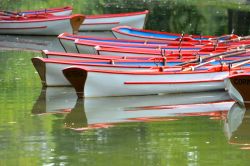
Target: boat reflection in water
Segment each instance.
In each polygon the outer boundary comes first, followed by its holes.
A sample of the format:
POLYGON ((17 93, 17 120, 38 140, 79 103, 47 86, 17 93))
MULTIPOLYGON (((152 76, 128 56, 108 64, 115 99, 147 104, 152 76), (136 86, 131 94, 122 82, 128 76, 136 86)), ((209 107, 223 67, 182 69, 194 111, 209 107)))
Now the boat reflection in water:
POLYGON ((0 47, 6 49, 15 49, 28 50, 37 51, 44 50, 59 51, 63 51, 64 53, 64 50, 56 36, 35 36, 17 35, 0 35, 0 47))
POLYGON ((42 89, 40 95, 37 100, 33 107, 32 112, 32 114, 45 114, 62 113, 66 113, 70 112, 73 107, 74 109, 77 100, 77 96, 74 89, 71 87, 45 87, 43 88, 42 89))
MULTIPOLYGON (((10 49, 27 50, 38 51, 45 50, 54 51, 65 52, 65 51, 57 37, 58 36, 39 36, 19 35, 0 35, 0 48, 6 49, 10 49)), ((110 37, 115 38, 112 32, 110 31, 107 31, 103 32, 82 32, 77 35, 99 36, 106 37, 110 37)))
POLYGON ((247 108, 243 106, 238 103, 235 103, 231 108, 228 113, 227 117, 225 121, 225 127, 224 125, 225 131, 225 133, 228 139, 230 144, 240 145, 239 146, 239 148, 242 149, 246 149, 250 150, 250 108, 247 108))
POLYGON ((49 87, 41 91, 41 94, 33 108, 32 113, 35 114, 51 114, 64 113, 65 115, 64 119, 65 127, 75 130, 80 131, 97 128, 101 128, 110 127, 120 123, 135 122, 165 121, 172 120, 178 120, 178 117, 187 116, 209 116, 212 118, 222 118, 224 116, 234 103, 226 92, 222 91, 178 94, 159 95, 139 96, 117 97, 107 97, 91 98, 77 99, 74 90, 70 87, 49 87))

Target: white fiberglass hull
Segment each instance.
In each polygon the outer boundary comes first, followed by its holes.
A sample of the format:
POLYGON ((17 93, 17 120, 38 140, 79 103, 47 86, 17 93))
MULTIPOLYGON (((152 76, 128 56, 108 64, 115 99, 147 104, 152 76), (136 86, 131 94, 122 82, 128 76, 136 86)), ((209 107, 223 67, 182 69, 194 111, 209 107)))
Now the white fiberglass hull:
POLYGON ((78 31, 79 27, 79 26, 72 25, 73 23, 71 22, 79 22, 76 24, 80 24, 83 20, 83 16, 67 16, 65 17, 51 17, 44 19, 37 19, 31 20, 33 19, 21 20, 8 20, 10 21, 5 20, 1 20, 0 23, 0 34, 11 34, 30 35, 58 35, 64 32, 72 33, 76 33, 78 31), (74 17, 74 21, 72 21, 73 17, 74 17))
POLYGON ((145 95, 167 93, 175 93, 196 92, 218 90, 224 89, 224 84, 223 80, 229 75, 229 71, 219 72, 210 72, 198 73, 192 74, 192 72, 188 74, 184 73, 161 74, 161 72, 153 72, 157 74, 146 72, 144 74, 140 74, 125 72, 106 71, 94 70, 83 68, 72 67, 63 70, 64 74, 70 81, 73 86, 74 86, 79 97, 83 96, 88 97, 115 96, 141 95, 145 95))
POLYGON ((140 28, 138 29, 143 29, 145 24, 146 16, 148 12, 146 10, 145 12, 141 12, 141 14, 137 14, 135 15, 131 14, 127 15, 123 15, 121 14, 116 16, 112 14, 100 17, 89 17, 87 16, 85 20, 81 26, 80 27, 80 31, 109 31, 113 28, 117 26, 126 25, 133 27, 140 28))
POLYGON ((63 32, 67 32, 72 33, 72 28, 70 23, 70 19, 66 19, 68 20, 57 20, 53 21, 33 22, 24 22, 22 23, 18 22, 14 22, 0 21, 0 34, 13 34, 32 35, 57 35, 63 32))
POLYGON ((33 64, 37 71, 40 77, 43 86, 71 86, 71 83, 67 80, 63 74, 62 70, 66 68, 74 65, 76 66, 78 65, 96 69, 105 70, 117 70, 115 71, 121 70, 125 71, 140 70, 145 70, 145 68, 150 68, 148 67, 141 67, 125 66, 121 67, 114 65, 115 66, 110 65, 106 65, 90 64, 82 62, 67 62, 67 58, 66 60, 60 60, 62 61, 55 59, 56 60, 51 59, 47 60, 42 58, 36 57, 38 58, 32 58, 32 60, 33 64))

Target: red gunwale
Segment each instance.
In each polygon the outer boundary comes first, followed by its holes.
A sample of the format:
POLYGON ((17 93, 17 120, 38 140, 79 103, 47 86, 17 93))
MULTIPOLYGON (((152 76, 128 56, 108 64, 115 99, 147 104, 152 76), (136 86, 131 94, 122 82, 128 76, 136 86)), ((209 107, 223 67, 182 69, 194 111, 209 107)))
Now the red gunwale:
MULTIPOLYGON (((114 52, 127 53, 145 54, 150 54, 160 56, 162 56, 161 51, 160 49, 155 49, 139 48, 126 48, 103 46, 97 46, 96 49, 98 51, 114 52)), ((193 51, 181 51, 181 54, 184 56, 195 56, 195 53, 200 51, 198 51, 191 53, 193 51)), ((178 50, 176 51, 174 51, 170 50, 172 51, 166 51, 166 56, 171 56, 172 54, 176 54, 176 57, 179 52, 178 50)))
MULTIPOLYGON (((145 54, 150 54, 160 56, 162 56, 161 51, 161 49, 165 49, 164 48, 168 49, 168 47, 161 47, 153 49, 151 49, 155 47, 149 48, 126 48, 113 46, 107 45, 99 45, 95 47, 96 50, 102 52, 100 51, 113 52, 128 53, 145 54)), ((203 47, 202 49, 202 46, 200 50, 182 50, 181 52, 182 56, 193 56, 197 53, 201 54, 205 54, 207 55, 210 53, 225 52, 227 51, 226 48, 219 49, 214 51, 207 51, 205 50, 210 48, 209 47, 203 47)), ((177 49, 175 50, 167 50, 165 51, 166 57, 169 53, 169 55, 174 54, 179 54, 179 50, 177 49)), ((175 48, 174 46, 169 46, 170 49, 172 47, 175 48)), ((184 48, 186 47, 182 47, 180 48, 184 48)), ((187 47, 189 48, 188 45, 187 47)), ((197 48, 199 48, 198 46, 197 48)))
POLYGON ((141 15, 148 14, 149 12, 148 10, 144 10, 146 11, 136 12, 123 13, 113 14, 109 14, 93 15, 86 15, 86 19, 95 19, 106 18, 110 18, 121 17, 132 16, 141 15))
POLYGON ((66 7, 61 7, 51 8, 45 9, 31 10, 24 11, 20 12, 22 13, 25 12, 23 13, 28 12, 42 12, 46 10, 46 13, 52 13, 56 12, 65 11, 73 10, 73 7, 71 6, 64 6, 66 7))
MULTIPOLYGON (((96 47, 96 46, 107 47, 111 48, 128 46, 139 47, 135 49, 137 49, 143 51, 145 52, 143 53, 148 53, 149 51, 147 50, 152 49, 158 50, 163 49, 176 49, 174 50, 166 50, 165 54, 166 53, 177 52, 179 51, 179 47, 177 46, 169 46, 149 44, 138 44, 120 43, 115 43, 97 42, 88 41, 77 39, 74 42, 77 47, 83 45, 83 46, 87 46, 96 47)), ((208 54, 209 53, 224 52, 226 51, 226 47, 217 48, 217 49, 213 51, 209 50, 210 49, 208 48, 213 49, 213 47, 192 46, 182 46, 181 49, 191 48, 188 50, 182 50, 181 53, 192 53, 190 52, 204 54, 204 53, 208 54)), ((128 50, 130 49, 132 48, 128 48, 128 50)))
POLYGON ((84 16, 80 14, 74 14, 76 15, 66 16, 51 16, 47 18, 35 19, 19 20, 12 20, 14 21, 10 20, 6 21, 7 20, 0 20, 1 25, 3 23, 26 23, 41 22, 57 21, 60 20, 68 20, 76 16, 84 16))
MULTIPOLYGON (((40 59, 40 60, 45 63, 62 64, 67 64, 73 66, 87 66, 102 67, 106 67, 123 68, 133 68, 131 69, 136 68, 134 69, 141 68, 146 69, 150 69, 153 67, 147 66, 133 66, 119 65, 103 64, 90 64, 88 63, 93 61, 82 61, 66 60, 50 59, 46 59, 38 57, 34 58, 36 59, 40 59)), ((101 62, 100 60, 99 62, 101 62)), ((105 60, 104 62, 106 62, 105 60)))
POLYGON ((210 80, 194 81, 181 81, 165 82, 129 82, 131 81, 127 82, 124 82, 125 85, 149 85, 158 84, 156 85, 165 84, 188 84, 199 83, 214 82, 222 82, 225 80, 223 79, 220 79, 216 80, 210 80))
MULTIPOLYGON (((100 59, 106 60, 119 59, 129 59, 146 60, 163 60, 166 58, 164 57, 146 56, 126 56, 107 56, 101 55, 103 56, 92 54, 83 54, 73 53, 55 52, 51 52, 47 50, 42 50, 43 54, 45 54, 47 56, 51 55, 54 56, 70 57, 75 58, 75 57, 79 58, 83 58, 100 59)), ((167 60, 171 59, 175 60, 177 58, 169 56, 171 57, 167 57, 166 61, 167 60)), ((189 58, 184 57, 181 59, 187 59, 189 60, 193 58, 194 57, 187 57, 189 58)))
MULTIPOLYGON (((78 45, 96 46, 98 46, 112 47, 127 46, 142 46, 146 47, 145 46, 149 48, 162 49, 160 48, 164 49, 163 48, 169 49, 174 48, 179 49, 179 46, 173 46, 163 45, 147 44, 136 44, 132 43, 134 44, 126 43, 117 43, 97 41, 88 41, 77 39, 75 39, 75 44, 78 45)), ((183 46, 180 48, 184 49, 187 48, 191 48, 196 49, 196 48, 198 49, 203 47, 195 46, 183 46)), ((146 48, 139 48, 142 49, 148 49, 146 48)), ((192 50, 195 51, 200 51, 198 50, 192 50)))
POLYGON ((92 23, 84 23, 83 21, 82 25, 99 25, 112 24, 118 24, 121 22, 106 22, 92 23))
MULTIPOLYGON (((103 62, 107 63, 111 62, 115 64, 113 65, 117 65, 114 63, 164 63, 164 61, 159 59, 157 60, 147 60, 127 59, 115 59, 109 60, 105 59, 93 60, 84 60, 66 59, 48 58, 35 57, 37 58, 35 59, 39 59, 45 62, 68 63, 68 62, 70 63, 74 62, 75 63, 99 63, 103 62)), ((177 59, 175 60, 170 60, 167 62, 184 62, 183 60, 177 59)), ((176 66, 171 66, 171 68, 180 68, 182 67, 176 66)), ((150 67, 157 67, 157 65, 153 66, 150 67)), ((96 64, 99 65, 103 65, 101 64, 96 64)), ((127 65, 123 65, 121 66, 125 66, 127 65)), ((128 67, 130 66, 129 64, 128 67)), ((138 64, 137 66, 139 66, 138 64)))
POLYGON ((45 29, 48 27, 46 26, 42 26, 38 27, 27 27, 13 28, 0 28, 0 30, 16 30, 23 29, 21 30, 32 29, 45 29))
MULTIPOLYGON (((82 35, 82 36, 70 34, 71 33, 64 32, 66 33, 63 33, 59 35, 58 34, 58 38, 60 38, 68 40, 74 40, 79 39, 80 41, 82 37, 84 41, 84 38, 91 38, 97 40, 101 39, 102 40, 112 40, 116 41, 129 42, 144 42, 141 40, 136 40, 132 39, 134 40, 124 39, 118 39, 103 37, 86 36, 82 35), (69 36, 71 37, 68 37, 69 36), (72 39, 73 38, 75 39, 72 39)), ((170 43, 168 42, 154 41, 160 44, 158 45, 167 45, 170 43)), ((144 44, 147 44, 148 40, 147 41, 146 39, 144 44)), ((187 44, 190 46, 192 46, 192 44, 187 44)), ((173 42, 176 43, 180 43, 178 42, 173 42)), ((155 45, 157 45, 156 43, 155 45)))
MULTIPOLYGON (((102 37, 100 38, 101 37, 86 36, 82 36, 70 34, 65 32, 59 35, 58 36, 59 39, 72 40, 83 38, 84 41, 84 38, 90 38, 98 40, 100 39, 105 40, 114 40, 128 42, 141 42, 144 40, 128 39, 118 39, 102 37), (71 37, 68 37, 69 36, 71 37), (73 38, 75 39, 72 39, 73 38)), ((156 40, 151 40, 145 39, 144 42, 144 44, 149 44, 146 42, 156 42, 160 44, 151 44, 154 45, 174 45, 179 46, 179 41, 169 40, 158 41, 156 40)), ((199 46, 199 45, 200 44, 196 41, 183 41, 181 45, 182 46, 195 46, 195 45, 199 46)), ((203 46, 204 45, 200 45, 201 46, 203 46)))
MULTIPOLYGON (((86 67, 76 67, 78 69, 84 70, 88 72, 106 73, 113 74, 120 74, 137 75, 161 75, 170 74, 168 75, 176 74, 174 75, 181 74, 190 74, 195 75, 193 74, 210 73, 221 73, 217 71, 204 70, 206 71, 201 70, 203 71, 194 70, 196 71, 167 71, 151 70, 144 72, 146 71, 118 71, 104 70, 94 69, 90 69, 86 67)), ((213 66, 210 68, 214 68, 217 67, 221 68, 221 66, 213 66)), ((74 69, 75 67, 70 67, 68 67, 72 69, 74 69)), ((226 70, 222 72, 230 72, 226 70)), ((63 70, 69 69, 67 68, 63 70)), ((170 66, 169 68, 171 68, 170 66)))
MULTIPOLYGON (((146 32, 158 34, 163 34, 173 36, 177 36, 181 37, 181 34, 175 33, 163 32, 151 30, 148 30, 135 28, 128 26, 120 26, 112 28, 112 31, 114 31, 118 33, 127 35, 131 36, 135 36, 139 37, 144 38, 144 37, 138 35, 134 35, 133 33, 133 35, 125 33, 120 31, 119 29, 124 28, 136 31, 142 32, 146 32)), ((197 35, 194 35, 184 34, 184 37, 198 38, 201 36, 197 35)), ((217 36, 214 36, 204 35, 204 36, 201 37, 204 38, 213 38, 217 36)), ((168 39, 160 38, 148 37, 146 38, 158 39, 166 40, 168 39)), ((204 40, 201 41, 204 42, 204 40)))
POLYGON ((96 46, 112 47, 127 46, 145 46, 143 47, 147 46, 149 50, 151 47, 151 49, 154 48, 152 49, 162 48, 166 48, 162 46, 161 47, 157 45, 149 45, 139 44, 135 44, 119 43, 114 43, 98 42, 86 41, 78 39, 75 39, 74 43, 77 45, 83 45, 95 47, 96 46))
POLYGON ((230 79, 234 79, 235 77, 242 76, 250 77, 250 73, 240 73, 238 74, 234 74, 227 77, 230 79))
MULTIPOLYGON (((51 52, 47 50, 42 50, 42 51, 46 56, 48 55, 57 56, 72 57, 86 58, 101 59, 108 59, 106 60, 115 59, 120 59, 123 57, 115 56, 103 56, 92 54, 94 55, 90 54, 84 54, 72 53, 56 52, 51 52)), ((134 57, 134 59, 139 58, 141 57, 134 57)), ((148 58, 152 58, 154 57, 150 57, 148 58)))

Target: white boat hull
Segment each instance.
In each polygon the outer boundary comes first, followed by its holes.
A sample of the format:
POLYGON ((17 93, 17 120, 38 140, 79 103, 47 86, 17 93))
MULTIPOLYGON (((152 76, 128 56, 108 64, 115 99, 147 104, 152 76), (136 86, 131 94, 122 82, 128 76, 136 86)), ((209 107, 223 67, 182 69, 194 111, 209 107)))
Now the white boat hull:
POLYGON ((85 96, 86 97, 116 96, 141 95, 145 95, 167 93, 175 93, 196 92, 216 90, 220 90, 224 89, 224 84, 223 80, 229 75, 229 71, 217 72, 213 72, 189 74, 180 74, 182 73, 174 74, 159 74, 161 72, 156 72, 157 74, 152 74, 148 73, 140 74, 124 72, 102 71, 98 70, 94 70, 83 68, 72 67, 63 70, 64 74, 71 83, 74 86, 79 97, 85 96))
MULTIPOLYGON (((72 19, 71 15, 66 17, 54 17, 56 18, 51 17, 47 19, 40 19, 23 21, 23 20, 18 21, 14 20, 10 21, 2 20, 0 22, 0 34, 11 34, 30 35, 58 35, 64 32, 72 33, 76 33, 78 30, 75 29, 72 24, 72 19)), ((81 21, 79 19, 79 24, 83 21, 83 17, 81 21)))
POLYGON ((75 66, 79 65, 80 66, 84 66, 90 68, 98 69, 103 70, 117 70, 115 71, 121 70, 125 71, 140 70, 145 70, 145 68, 150 68, 148 67, 136 67, 130 66, 132 67, 126 66, 122 67, 118 67, 110 65, 102 65, 88 64, 84 64, 84 62, 68 62, 65 59, 60 61, 61 60, 54 59, 56 60, 51 59, 47 60, 42 58, 36 57, 38 58, 32 58, 32 62, 38 73, 40 77, 42 84, 47 87, 54 86, 71 86, 71 83, 67 80, 63 74, 62 70, 66 68, 74 65, 75 66), (83 63, 80 65, 78 64, 83 63))
POLYGON ((80 28, 80 31, 109 31, 113 28, 117 26, 126 25, 130 25, 128 26, 135 27, 141 29, 143 29, 145 24, 146 16, 148 12, 146 10, 145 12, 141 12, 141 14, 137 14, 135 15, 131 14, 127 15, 123 15, 121 14, 117 16, 110 14, 110 16, 106 15, 107 16, 103 15, 102 17, 90 17, 86 16, 86 18, 80 28), (104 16, 106 17, 103 17, 104 16))

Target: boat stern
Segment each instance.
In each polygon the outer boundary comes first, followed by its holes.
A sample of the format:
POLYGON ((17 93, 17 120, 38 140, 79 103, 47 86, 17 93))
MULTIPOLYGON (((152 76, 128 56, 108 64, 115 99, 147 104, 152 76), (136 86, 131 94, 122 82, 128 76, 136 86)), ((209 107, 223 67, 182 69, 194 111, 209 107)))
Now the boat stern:
POLYGON ((72 25, 73 34, 77 34, 79 30, 80 26, 83 22, 85 18, 85 16, 80 14, 74 14, 76 15, 72 15, 70 19, 71 27, 72 25))
POLYGON ((230 82, 234 88, 240 95, 240 96, 236 94, 235 96, 239 96, 237 100, 240 103, 245 105, 246 106, 250 106, 250 74, 239 74, 237 75, 233 75, 229 77, 230 82), (241 98, 242 96, 242 100, 241 98))
POLYGON ((63 73, 64 75, 71 84, 75 89, 76 93, 79 98, 83 98, 84 96, 84 89, 87 77, 87 71, 80 67, 76 67, 72 66, 74 67, 70 67, 63 69, 63 73))
POLYGON ((31 59, 31 60, 33 64, 33 65, 38 73, 40 77, 42 85, 44 86, 48 86, 46 84, 46 67, 44 61, 42 61, 40 57, 35 57, 31 59))

